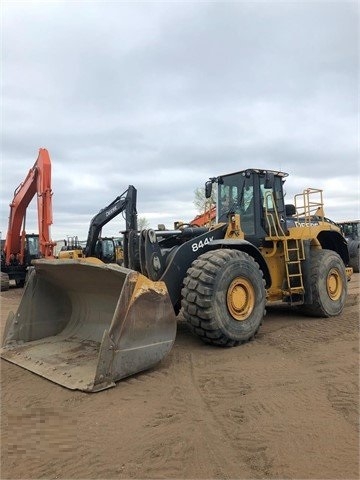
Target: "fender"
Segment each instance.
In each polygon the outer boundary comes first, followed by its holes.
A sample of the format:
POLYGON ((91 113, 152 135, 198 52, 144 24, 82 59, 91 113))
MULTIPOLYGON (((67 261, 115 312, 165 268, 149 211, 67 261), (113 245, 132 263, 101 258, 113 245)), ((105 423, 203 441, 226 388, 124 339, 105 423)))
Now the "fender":
POLYGON ((346 240, 339 232, 335 231, 321 231, 317 237, 323 249, 332 250, 339 254, 343 261, 345 265, 348 265, 350 257, 349 252, 350 248, 346 240))
POLYGON ((228 248, 243 251, 253 257, 259 265, 263 273, 266 284, 266 288, 269 288, 271 285, 271 276, 267 265, 259 249, 253 244, 243 239, 233 240, 235 239, 224 239, 222 240, 214 240, 211 244, 212 249, 217 248, 228 248))
POLYGON ((198 258, 201 254, 214 250, 224 248, 230 248, 244 251, 253 257, 259 264, 264 276, 267 285, 271 284, 270 274, 267 265, 260 252, 254 245, 245 240, 230 240, 223 238, 225 234, 227 226, 223 225, 215 228, 186 242, 173 251, 168 261, 166 269, 160 279, 165 282, 174 308, 178 305, 181 299, 181 290, 186 273, 192 262, 198 258))
POLYGON ((220 225, 202 234, 187 241, 172 251, 166 262, 166 268, 160 279, 165 282, 174 308, 176 309, 181 299, 181 290, 186 273, 192 262, 198 258, 202 254, 220 247, 213 245, 214 241, 223 239, 226 233, 227 225, 225 224, 218 224, 220 225))

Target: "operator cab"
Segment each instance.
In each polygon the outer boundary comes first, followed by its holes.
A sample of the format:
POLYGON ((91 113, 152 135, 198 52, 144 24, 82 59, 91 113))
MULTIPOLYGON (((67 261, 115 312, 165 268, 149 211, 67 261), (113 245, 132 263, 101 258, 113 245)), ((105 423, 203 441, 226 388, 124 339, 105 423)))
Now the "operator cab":
POLYGON ((229 215, 234 213, 240 215, 241 227, 247 240, 256 245, 261 245, 266 237, 274 233, 275 224, 280 224, 281 230, 286 234, 286 217, 283 190, 283 184, 287 175, 286 173, 266 170, 254 169, 248 169, 241 171, 211 179, 206 185, 206 196, 211 195, 211 184, 215 182, 218 184, 217 201, 217 222, 227 222, 229 215))
POLYGON ((111 238, 99 238, 96 244, 95 252, 95 256, 101 260, 105 263, 114 263, 115 261, 115 244, 113 239, 111 238))
POLYGON ((26 264, 30 264, 32 260, 40 258, 39 238, 39 234, 26 234, 25 253, 25 258, 26 258, 25 262, 26 264))

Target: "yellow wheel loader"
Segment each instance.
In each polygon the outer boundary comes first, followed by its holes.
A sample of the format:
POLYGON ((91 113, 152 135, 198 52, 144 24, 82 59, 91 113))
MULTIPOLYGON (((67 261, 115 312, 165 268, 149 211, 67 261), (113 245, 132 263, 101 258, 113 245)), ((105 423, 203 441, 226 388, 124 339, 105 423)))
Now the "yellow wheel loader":
POLYGON ((77 236, 69 236, 68 235, 67 240, 64 240, 64 244, 61 248, 57 256, 57 258, 62 259, 77 259, 82 258, 84 257, 83 248, 80 243, 77 236))
POLYGON ((263 320, 266 306, 276 302, 282 302, 314 317, 329 317, 339 315, 344 308, 347 292, 347 282, 351 274, 347 244, 338 227, 324 219, 322 191, 310 188, 295 196, 293 205, 285 205, 283 187, 287 174, 282 172, 254 169, 247 170, 212 178, 205 185, 206 197, 211 197, 213 184, 217 184, 217 222, 211 227, 187 227, 177 230, 137 230, 136 207, 133 200, 127 209, 126 228, 123 238, 124 266, 103 263, 91 257, 77 260, 36 260, 17 313, 10 314, 6 325, 1 357, 69 388, 92 392, 114 386, 116 381, 156 365, 171 350, 176 334, 176 315, 181 310, 193 332, 205 342, 214 346, 231 347, 244 343, 255 336, 263 320))

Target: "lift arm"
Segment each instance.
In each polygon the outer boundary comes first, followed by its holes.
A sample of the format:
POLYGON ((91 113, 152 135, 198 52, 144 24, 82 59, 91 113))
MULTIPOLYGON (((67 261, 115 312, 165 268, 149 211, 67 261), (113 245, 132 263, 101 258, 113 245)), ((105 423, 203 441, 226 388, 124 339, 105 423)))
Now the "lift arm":
POLYGON ((52 223, 52 200, 51 177, 51 163, 49 154, 46 149, 41 148, 37 159, 33 166, 29 171, 25 179, 17 188, 14 192, 14 197, 10 205, 10 211, 7 234, 4 249, 6 264, 9 264, 11 255, 17 255, 20 263, 23 264, 24 254, 25 222, 27 208, 36 193, 37 195, 38 222, 39 234, 39 245, 41 257, 53 257, 53 248, 56 243, 50 240, 50 226, 52 223), (23 223, 23 232, 21 232, 21 226, 23 223))

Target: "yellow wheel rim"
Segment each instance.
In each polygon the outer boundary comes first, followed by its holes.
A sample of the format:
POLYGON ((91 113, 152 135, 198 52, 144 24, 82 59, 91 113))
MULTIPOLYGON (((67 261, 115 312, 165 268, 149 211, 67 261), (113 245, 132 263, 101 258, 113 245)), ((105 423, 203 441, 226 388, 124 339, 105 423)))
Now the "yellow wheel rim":
POLYGON ((238 277, 232 281, 228 289, 227 294, 227 306, 230 313, 235 320, 239 321, 243 321, 247 319, 253 311, 255 303, 255 294, 254 289, 251 283, 246 279, 238 277))
POLYGON ((343 281, 341 276, 338 270, 336 269, 331 269, 327 277, 327 281, 326 285, 328 294, 331 299, 331 300, 335 301, 340 299, 343 289, 343 281))

